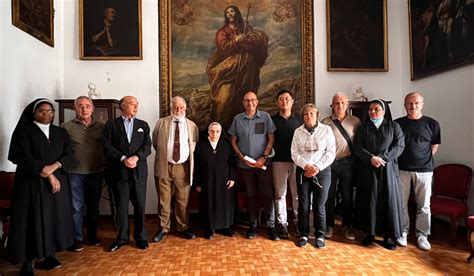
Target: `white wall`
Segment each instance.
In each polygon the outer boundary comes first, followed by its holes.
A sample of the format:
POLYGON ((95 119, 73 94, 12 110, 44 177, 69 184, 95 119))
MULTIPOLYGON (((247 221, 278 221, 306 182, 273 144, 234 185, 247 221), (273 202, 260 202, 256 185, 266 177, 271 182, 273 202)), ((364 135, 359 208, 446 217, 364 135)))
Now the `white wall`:
MULTIPOLYGON (((87 92, 87 83, 94 82, 104 98, 119 98, 128 94, 136 95, 140 102, 139 117, 149 122, 152 129, 159 115, 158 28, 158 0, 142 0, 143 38, 143 61, 79 61, 79 23, 78 1, 71 0, 55 1, 56 16, 55 23, 55 48, 51 48, 11 25, 11 1, 0 0, 0 92, 4 101, 0 126, 0 170, 14 170, 14 166, 6 160, 11 132, 24 106, 34 98, 41 96, 53 99, 64 97, 74 98, 87 92)), ((410 66, 408 22, 408 8, 406 0, 388 0, 389 71, 369 73, 339 72, 326 72, 326 37, 325 0, 314 0, 315 82, 315 99, 324 116, 330 114, 329 104, 333 93, 342 91, 351 94, 357 86, 362 86, 368 98, 381 98, 392 101, 391 110, 395 118, 404 115, 402 104, 403 97, 408 91, 419 90, 425 94, 425 106, 424 113, 439 120, 442 128, 442 144, 436 158, 436 163, 457 162, 474 167, 474 152, 472 144, 474 136, 473 108, 474 78, 474 65, 463 67, 416 81, 410 81, 410 66)), ((147 213, 155 213, 157 204, 152 171, 153 155, 149 159, 150 172, 148 182, 147 213)))

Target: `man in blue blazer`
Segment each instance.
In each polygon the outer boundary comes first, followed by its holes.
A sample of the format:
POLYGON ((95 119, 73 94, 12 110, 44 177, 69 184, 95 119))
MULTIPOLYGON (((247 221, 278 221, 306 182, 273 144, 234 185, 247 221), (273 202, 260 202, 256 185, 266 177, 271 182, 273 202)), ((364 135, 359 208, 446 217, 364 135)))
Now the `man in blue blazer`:
POLYGON ((146 122, 136 118, 138 107, 138 102, 136 98, 132 96, 125 96, 120 101, 121 116, 110 120, 105 124, 103 137, 105 153, 108 158, 108 162, 107 167, 109 179, 113 186, 115 200, 116 202, 118 231, 116 240, 112 244, 109 249, 110 252, 116 251, 122 246, 128 243, 129 235, 128 212, 128 205, 130 200, 134 208, 134 239, 138 248, 143 250, 148 248, 148 244, 144 224, 144 212, 146 197, 147 173, 147 157, 151 152, 150 128, 146 122))

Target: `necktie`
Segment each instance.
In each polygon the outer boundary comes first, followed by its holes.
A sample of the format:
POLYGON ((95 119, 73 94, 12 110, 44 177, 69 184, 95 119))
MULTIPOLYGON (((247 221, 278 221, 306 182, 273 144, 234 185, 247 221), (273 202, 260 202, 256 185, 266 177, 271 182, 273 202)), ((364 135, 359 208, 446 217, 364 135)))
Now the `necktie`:
POLYGON ((175 121, 176 125, 175 130, 174 140, 174 144, 172 158, 175 162, 178 162, 180 158, 180 144, 179 125, 179 121, 175 121))

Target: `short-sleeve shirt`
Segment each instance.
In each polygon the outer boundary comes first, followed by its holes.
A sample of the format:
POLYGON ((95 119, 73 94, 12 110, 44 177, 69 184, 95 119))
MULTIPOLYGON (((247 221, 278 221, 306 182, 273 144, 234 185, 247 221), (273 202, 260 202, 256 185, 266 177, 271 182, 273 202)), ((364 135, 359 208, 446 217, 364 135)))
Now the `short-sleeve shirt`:
MULTIPOLYGON (((245 112, 240 113, 235 116, 228 132, 229 134, 238 138, 238 146, 242 154, 250 157, 256 160, 262 156, 268 141, 267 135, 275 132, 276 128, 269 114, 264 111, 257 110, 255 115, 251 118, 248 117, 245 112)), ((239 167, 248 169, 250 167, 246 165, 239 159, 239 167)))
POLYGON ((401 170, 421 172, 433 172, 434 164, 432 152, 432 145, 441 144, 440 126, 438 122, 430 117, 424 116, 416 120, 412 120, 405 116, 396 120, 396 121, 401 127, 405 135, 405 148, 402 154, 398 159, 399 163, 399 169, 401 170))
POLYGON ((271 117, 276 127, 275 136, 275 142, 273 147, 276 155, 272 159, 272 161, 279 162, 293 162, 291 155, 291 145, 295 129, 302 125, 302 121, 299 116, 293 114, 287 119, 283 117, 278 113, 271 117))

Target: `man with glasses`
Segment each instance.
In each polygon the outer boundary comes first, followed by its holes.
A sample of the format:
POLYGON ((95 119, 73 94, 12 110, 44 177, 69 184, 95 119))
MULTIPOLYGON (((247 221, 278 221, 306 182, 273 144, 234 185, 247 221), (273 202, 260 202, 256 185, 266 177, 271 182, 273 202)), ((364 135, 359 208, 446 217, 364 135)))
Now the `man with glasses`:
POLYGON ((403 232, 401 237, 397 239, 397 243, 401 246, 406 246, 409 226, 408 202, 412 184, 414 192, 417 208, 416 221, 416 236, 419 249, 430 250, 431 246, 427 238, 430 234, 431 222, 430 200, 431 194, 431 185, 434 165, 433 156, 437 151, 439 144, 441 143, 439 123, 435 120, 422 114, 423 104, 423 95, 419 92, 412 92, 406 95, 404 103, 407 115, 396 120, 402 129, 405 135, 405 149, 398 159, 400 172, 400 180, 402 188, 403 212, 403 232))
POLYGON ((246 234, 247 239, 253 239, 256 234, 258 209, 256 202, 258 189, 263 198, 263 208, 266 219, 266 225, 268 228, 269 239, 274 240, 280 240, 275 229, 275 220, 273 196, 272 174, 269 162, 269 155, 271 154, 274 141, 274 133, 276 128, 269 114, 268 113, 257 109, 258 103, 257 95, 254 92, 250 91, 243 96, 243 104, 245 111, 235 116, 228 132, 231 136, 231 144, 239 160, 238 165, 241 178, 245 184, 247 197, 247 208, 249 215, 249 228, 246 234))
POLYGON ((331 181, 331 170, 330 165, 335 160, 336 146, 335 137, 330 127, 318 122, 319 112, 314 104, 307 104, 303 106, 301 113, 304 121, 304 124, 296 129, 293 138, 291 146, 291 156, 297 167, 296 173, 299 205, 298 212, 298 220, 300 237, 296 244, 300 247, 307 246, 310 229, 309 223, 310 215, 310 204, 312 195, 312 207, 314 219, 315 235, 315 248, 321 248, 325 247, 326 218, 325 206, 331 181))

